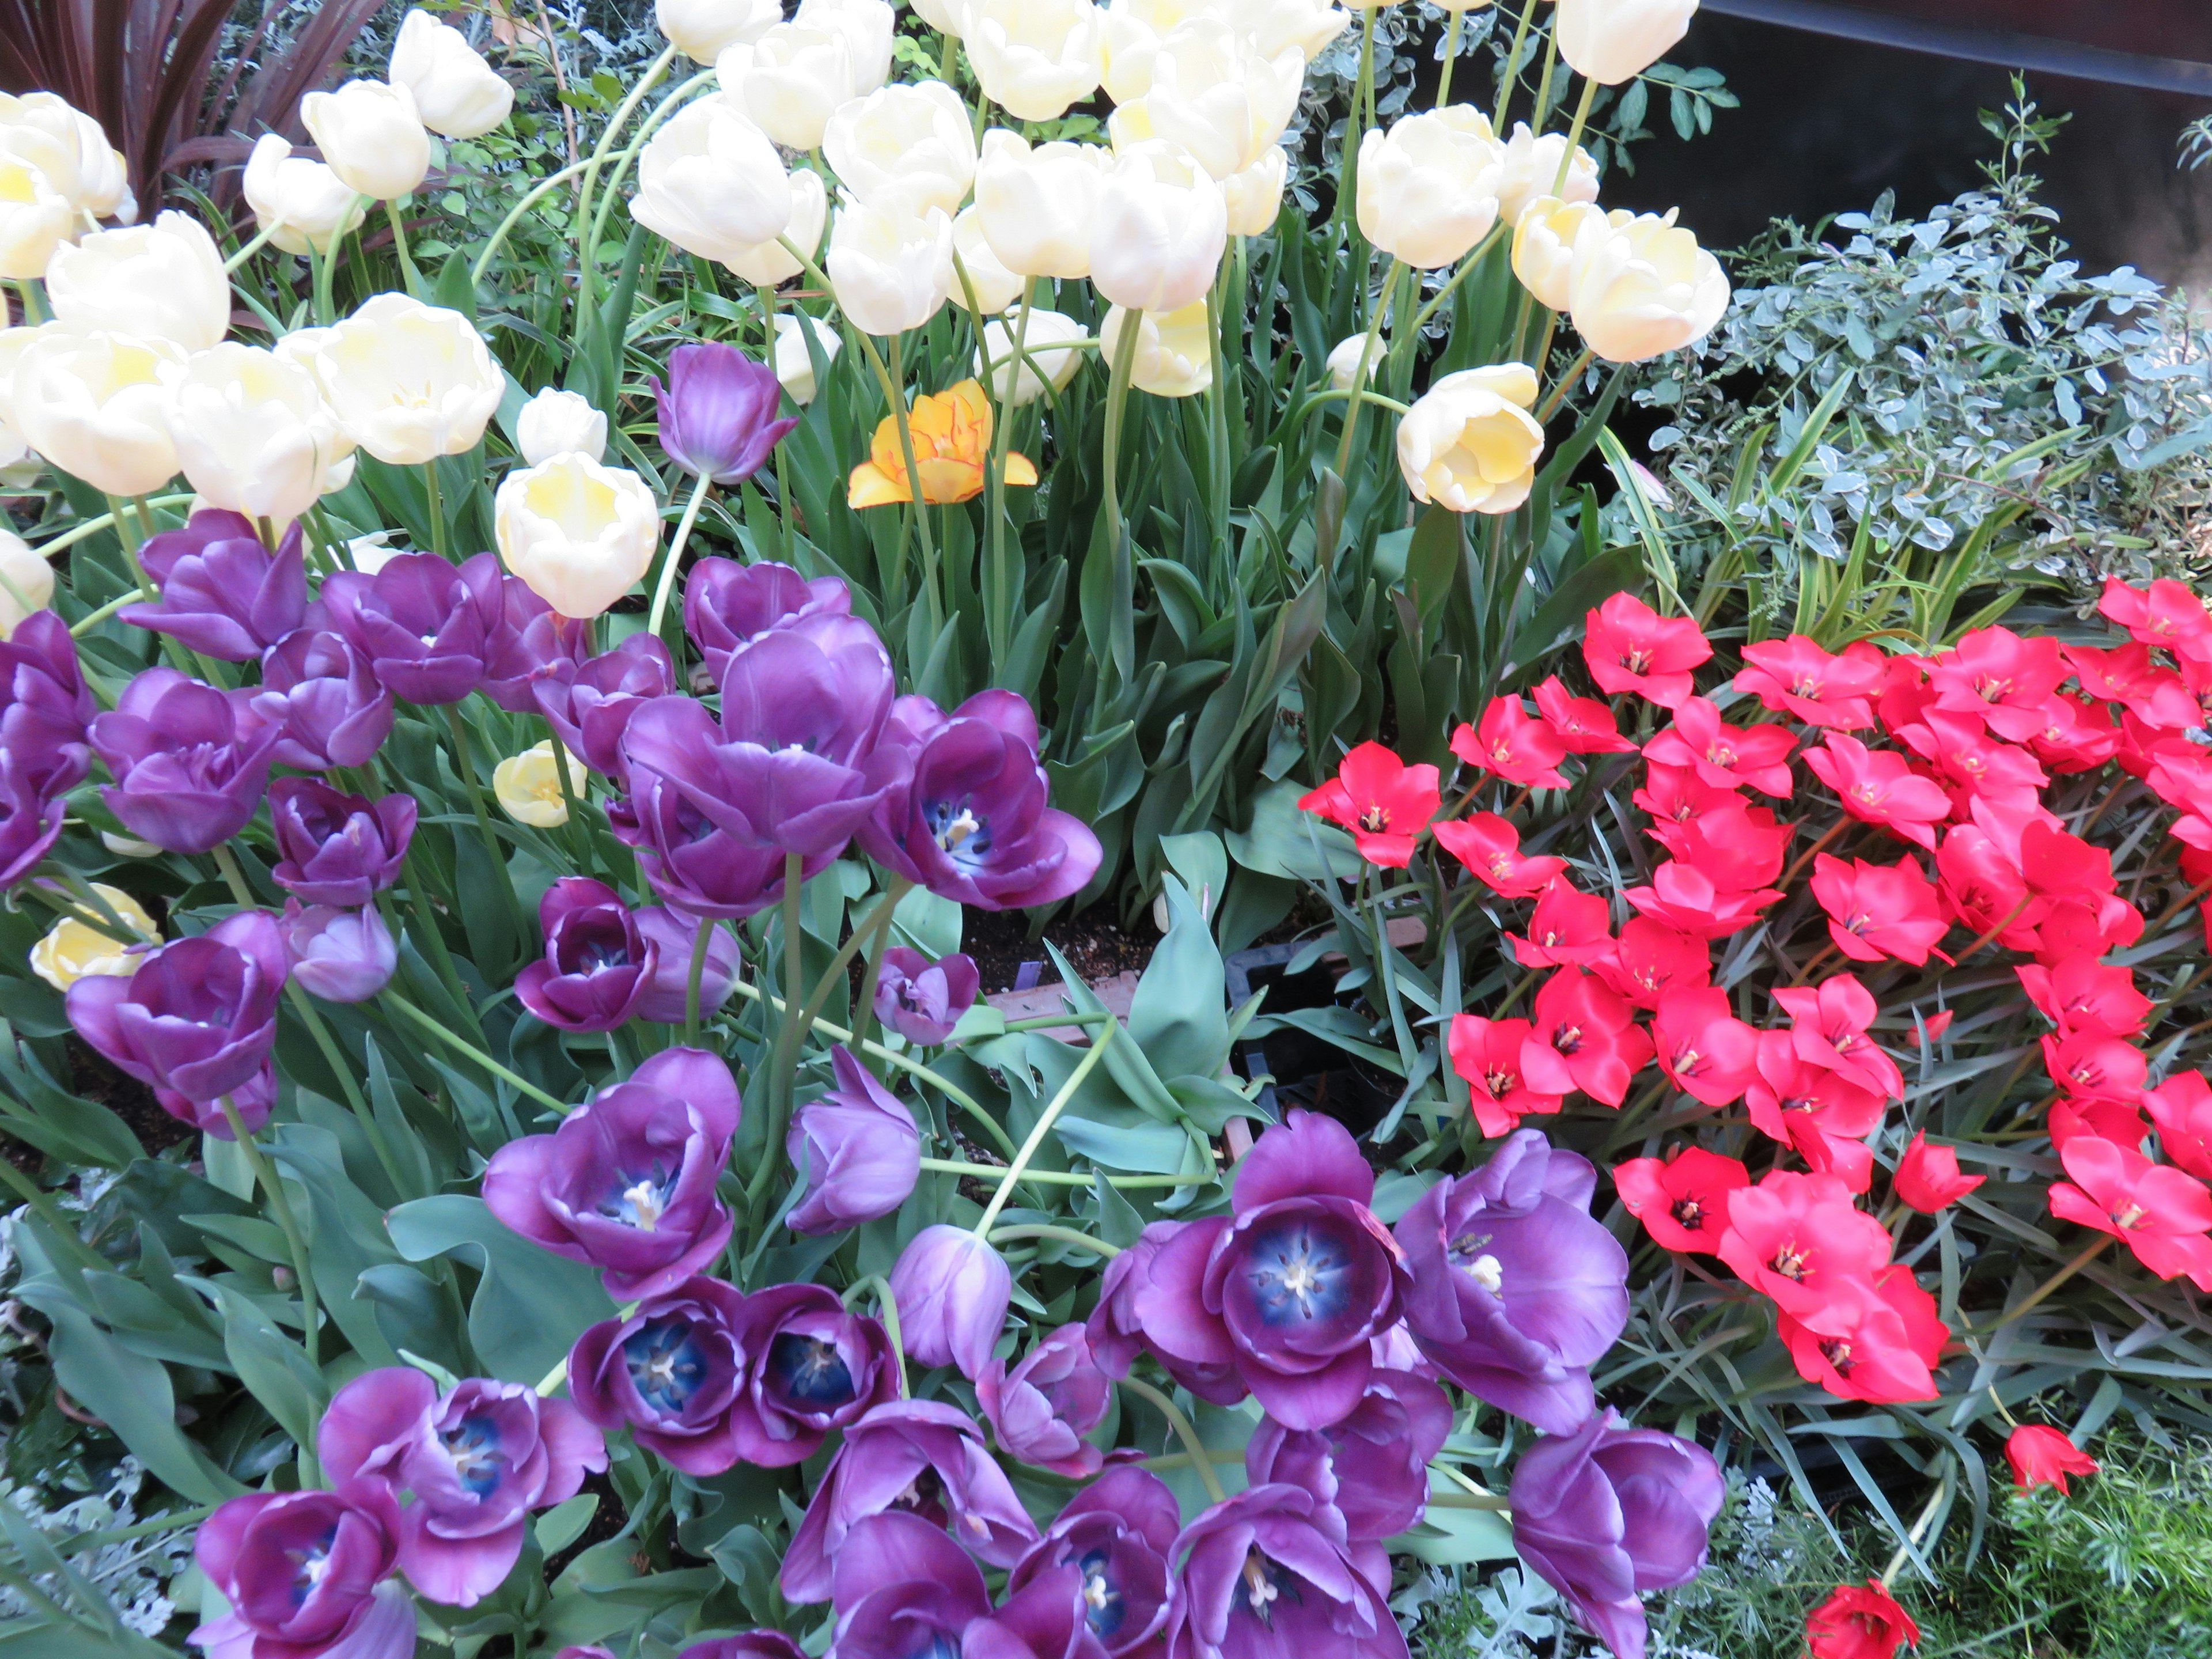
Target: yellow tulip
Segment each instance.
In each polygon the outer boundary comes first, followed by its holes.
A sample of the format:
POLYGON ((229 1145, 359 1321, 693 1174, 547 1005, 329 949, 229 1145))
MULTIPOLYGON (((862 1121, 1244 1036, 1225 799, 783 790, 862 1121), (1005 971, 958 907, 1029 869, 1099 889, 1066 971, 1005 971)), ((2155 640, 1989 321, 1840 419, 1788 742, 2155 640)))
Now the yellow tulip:
MULTIPOLYGON (((941 393, 917 397, 908 413, 908 422, 924 502, 953 504, 972 499, 983 489, 994 426, 990 403, 977 380, 969 379, 941 393)), ((871 444, 871 459, 854 468, 848 483, 848 504, 854 508, 913 501, 915 495, 907 474, 896 417, 888 416, 878 424, 871 444)), ((1039 478, 1033 463, 1017 453, 1005 457, 1005 480, 1008 484, 1035 485, 1039 478)))
MULTIPOLYGON (((92 975, 131 975, 138 967, 140 955, 103 932, 73 918, 64 917, 38 942, 30 953, 30 964, 36 974, 58 990, 66 991, 78 978, 92 975)), ((116 918, 150 945, 161 939, 161 929, 137 901, 121 890, 102 884, 94 884, 94 890, 107 903, 116 918)))
POLYGON ((536 828, 556 828, 568 823, 568 797, 582 799, 588 790, 588 770, 580 761, 563 746, 560 751, 568 771, 568 787, 565 793, 556 768, 554 741, 549 739, 496 763, 494 773, 494 793, 502 809, 515 821, 536 828))

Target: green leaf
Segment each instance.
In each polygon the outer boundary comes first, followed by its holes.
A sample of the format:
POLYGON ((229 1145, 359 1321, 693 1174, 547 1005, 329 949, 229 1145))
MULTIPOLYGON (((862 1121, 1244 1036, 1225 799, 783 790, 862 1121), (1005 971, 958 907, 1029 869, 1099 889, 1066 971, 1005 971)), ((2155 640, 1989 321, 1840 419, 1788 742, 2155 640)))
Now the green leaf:
POLYGON ((1225 978, 1220 955, 1204 917, 1180 880, 1163 878, 1163 892, 1170 916, 1170 927, 1154 950, 1133 994, 1127 1031, 1158 1074, 1194 1073, 1207 1076, 1220 1070, 1229 1058, 1225 978))
POLYGON ((400 1255, 416 1262, 449 1254, 478 1269, 483 1275, 469 1309, 469 1332, 475 1351, 491 1375, 503 1380, 536 1383, 561 1360, 586 1327, 611 1316, 616 1309, 591 1267, 549 1253, 506 1228, 477 1196, 439 1194, 399 1206, 386 1217, 386 1228, 400 1255))
POLYGON ((1223 837, 1238 865, 1260 874, 1302 881, 1356 878, 1363 865, 1349 834, 1305 812, 1296 803, 1307 792, 1303 786, 1285 779, 1261 791, 1255 796, 1250 823, 1245 830, 1228 830, 1223 837))
POLYGON ((327 1396, 321 1376, 299 1346, 283 1334, 258 1306, 228 1285, 195 1280, 216 1297, 223 1313, 224 1343, 234 1373, 287 1434, 302 1449, 311 1448, 327 1396))

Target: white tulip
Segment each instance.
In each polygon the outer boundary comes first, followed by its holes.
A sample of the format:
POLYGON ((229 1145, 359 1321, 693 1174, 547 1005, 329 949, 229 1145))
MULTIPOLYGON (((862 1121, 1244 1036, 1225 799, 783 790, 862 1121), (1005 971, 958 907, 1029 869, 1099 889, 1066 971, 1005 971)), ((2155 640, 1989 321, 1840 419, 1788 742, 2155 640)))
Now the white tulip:
POLYGON ((1288 177, 1289 156, 1285 149, 1277 144, 1262 152, 1261 158, 1252 166, 1221 182, 1231 234, 1258 236, 1273 228, 1288 177))
POLYGON ((982 346, 975 358, 977 378, 988 378, 995 397, 1012 406, 1023 406, 1042 395, 1048 386, 1056 392, 1066 386, 1082 364, 1084 350, 1072 343, 1087 337, 1085 325, 1060 313, 1038 307, 1018 307, 985 325, 982 346), (1014 362, 1018 339, 1020 346, 1021 362, 1014 362))
POLYGON ((1573 246, 1568 308, 1577 331, 1595 356, 1613 363, 1643 361, 1690 343, 1712 330, 1727 309, 1730 286, 1715 256, 1698 246, 1693 234, 1676 225, 1673 210, 1666 215, 1590 215, 1581 225, 1573 246))
POLYGON ((885 84, 890 76, 897 15, 887 0, 801 0, 793 21, 807 26, 831 30, 844 38, 851 52, 855 96, 866 95, 885 84))
POLYGON ((842 336, 809 316, 781 311, 775 314, 775 342, 773 368, 786 392, 799 405, 811 404, 818 389, 815 362, 807 345, 810 337, 819 349, 824 371, 842 349, 842 336))
POLYGON ((972 290, 975 306, 984 313, 1002 312, 1020 299, 1025 278, 1001 264, 984 236, 975 211, 972 207, 959 213, 953 221, 954 256, 957 263, 949 299, 965 307, 972 290))
POLYGON ((50 605, 55 584, 53 573, 45 558, 0 522, 0 640, 6 640, 28 615, 50 605))
POLYGON ((0 322, 0 474, 24 465, 30 456, 30 448, 12 420, 12 380, 15 366, 22 351, 40 337, 40 330, 33 326, 9 327, 0 322))
POLYGON ((345 544, 347 565, 362 574, 374 575, 394 558, 401 556, 408 550, 390 545, 391 532, 381 531, 348 540, 345 544))
POLYGON ((818 173, 802 168, 791 174, 793 204, 791 217, 781 240, 772 240, 734 253, 719 262, 756 287, 774 289, 799 274, 805 266, 781 245, 786 240, 811 258, 820 248, 828 217, 827 191, 818 173))
POLYGON ((331 92, 310 92, 301 100, 300 115, 326 163, 342 181, 361 194, 382 201, 406 196, 421 185, 430 165, 429 138, 408 88, 358 78, 331 92))
POLYGON ((1547 196, 1571 203, 1595 201, 1600 189, 1597 164, 1589 153, 1578 146, 1562 184, 1559 171, 1566 148, 1566 135, 1559 132, 1534 137, 1527 123, 1518 122, 1504 144, 1503 171, 1498 187, 1499 216, 1503 222, 1517 225, 1530 202, 1547 196))
POLYGON ((272 245, 293 255, 327 252, 334 237, 349 234, 362 222, 366 209, 361 196, 322 162, 292 154, 292 146, 278 134, 268 133, 258 138, 243 172, 242 192, 272 245))
POLYGON ((704 98, 689 106, 653 133, 638 160, 639 188, 629 203, 635 220, 685 252, 722 261, 774 240, 787 228, 794 203, 791 179, 769 136, 724 98, 704 98))
POLYGON ((1364 360, 1365 366, 1364 380, 1370 384, 1385 356, 1384 343, 1378 340, 1370 352, 1368 335, 1362 333, 1351 336, 1340 342, 1328 355, 1325 364, 1328 382, 1337 391, 1349 391, 1364 360))
POLYGON ((937 209, 921 216, 895 215, 861 202, 840 206, 831 228, 825 267, 836 301, 853 325, 871 334, 890 337, 925 324, 945 302, 953 284, 951 221, 937 209))
POLYGON ((515 419, 516 449, 526 465, 536 466, 560 453, 580 453, 596 461, 603 457, 608 437, 608 417, 580 393, 549 386, 538 392, 523 404, 515 419))
POLYGON ((1356 193, 1357 220, 1362 233, 1375 246, 1419 269, 1434 269, 1453 263, 1468 253, 1497 222, 1505 156, 1486 118, 1470 106, 1456 105, 1401 118, 1387 131, 1370 130, 1360 141, 1356 193))
POLYGON ((756 42, 734 44, 716 58, 714 71, 726 100, 776 143, 795 149, 819 149, 829 117, 858 94, 851 46, 837 30, 795 22, 775 25, 756 42))
MULTIPOLYGON (((1211 329, 1206 303, 1201 300, 1158 315, 1147 310, 1139 320, 1131 362, 1130 384, 1140 390, 1167 398, 1188 397, 1207 390, 1212 385, 1211 329)), ((1099 331, 1101 357, 1109 365, 1116 361, 1129 313, 1117 306, 1109 311, 1099 331)))
POLYGON ((1103 11, 1104 70, 1102 83, 1108 96, 1117 106, 1142 98, 1151 88, 1154 63, 1164 35, 1193 18, 1219 16, 1220 8, 1206 0, 1109 0, 1103 11))
POLYGON ((1204 296, 1212 282, 1228 238, 1227 209, 1221 186, 1188 156, 1161 144, 1133 145, 1101 183, 1094 232, 1091 281, 1109 303, 1148 312, 1173 312, 1204 296))
POLYGON ((309 351, 317 379, 347 438, 375 458, 390 465, 419 465, 441 456, 465 453, 477 442, 505 392, 506 380, 472 323, 460 313, 423 304, 401 293, 374 295, 340 324, 319 331, 309 351))
POLYGON ((963 27, 962 0, 907 0, 911 10, 927 27, 949 38, 957 40, 963 27))
POLYGON ((329 471, 351 451, 314 378, 304 367, 266 349, 227 341, 193 356, 167 387, 167 418, 182 471, 206 505, 283 524, 301 515, 327 491, 329 471))
POLYGON ((656 0, 656 22, 664 36, 695 62, 710 64, 729 45, 754 42, 783 19, 781 0, 656 0))
POLYGON ((1104 70, 1103 17, 1091 0, 966 0, 963 44, 984 95, 1021 120, 1054 119, 1098 89, 1104 70))
POLYGON ((19 157, 0 151, 0 278, 32 281, 43 276, 58 249, 72 235, 77 222, 70 198, 56 188, 41 168, 19 157))
POLYGON ((39 167, 51 184, 79 212, 98 218, 115 217, 126 223, 136 216, 137 205, 131 194, 125 159, 110 143, 100 123, 51 92, 35 92, 19 97, 0 94, 0 154, 13 154, 39 167))
POLYGON ((970 113, 956 92, 940 80, 916 83, 885 86, 846 105, 830 118, 823 132, 823 152, 848 194, 892 211, 919 214, 932 207, 956 214, 967 198, 975 173, 978 153, 970 113))
POLYGON ((167 384, 182 372, 184 354, 168 341, 77 329, 52 322, 34 331, 36 337, 18 351, 9 388, 13 419, 24 441, 49 463, 109 495, 149 494, 176 475, 179 462, 165 416, 167 384))
POLYGON ((661 526, 657 500, 641 478, 631 471, 606 467, 587 455, 572 452, 509 474, 495 492, 495 534, 503 564, 562 616, 585 619, 600 615, 641 579, 652 562, 661 526))
POLYGON ((1150 88, 1141 99, 1123 103, 1109 123, 1117 149, 1148 138, 1159 138, 1188 151, 1217 180, 1224 180, 1261 161, 1266 151, 1275 147, 1297 106, 1306 65, 1294 48, 1264 58, 1218 18, 1200 17, 1180 24, 1162 39, 1153 60, 1150 88))
POLYGON ((1207 9, 1231 24, 1264 56, 1271 56, 1286 48, 1296 48, 1310 62, 1352 24, 1352 14, 1327 0, 1214 0, 1207 9))
POLYGON ((188 351, 203 350, 222 340, 229 323, 231 290, 221 252, 198 218, 173 210, 161 213, 151 224, 98 231, 57 252, 46 275, 49 301, 57 319, 86 330, 106 330, 168 340, 188 351))
MULTIPOLYGON (((1574 248, 1583 223, 1594 218, 1603 222, 1608 215, 1590 201, 1564 202, 1555 197, 1541 197, 1528 204, 1516 222, 1511 252, 1512 268, 1522 283, 1538 301, 1554 312, 1565 311, 1570 302, 1574 248)), ((1622 220, 1631 216, 1624 210, 1614 210, 1622 220)))
POLYGON ((975 181, 975 209, 981 231, 1002 265, 1023 275, 1073 280, 1090 275, 1094 222, 1100 184, 1115 162, 1110 153, 1099 147, 1056 141, 1033 148, 1016 132, 995 127, 985 134, 975 181))
POLYGON ((1559 0, 1554 33, 1560 55, 1575 71, 1600 84, 1617 85, 1650 69, 1684 37, 1699 0, 1559 0))
POLYGON ((388 62, 388 80, 410 90, 423 125, 448 138, 470 139, 488 133, 505 121, 513 106, 514 90, 470 45, 461 32, 419 9, 410 9, 396 38, 388 62))
POLYGON ((1545 447, 1542 428, 1528 412, 1539 392, 1534 370, 1523 364, 1509 363, 1462 371, 1438 380, 1401 419, 1395 442, 1401 471, 1415 499, 1439 503, 1453 512, 1498 514, 1514 511, 1526 500, 1533 485, 1535 462, 1545 447))

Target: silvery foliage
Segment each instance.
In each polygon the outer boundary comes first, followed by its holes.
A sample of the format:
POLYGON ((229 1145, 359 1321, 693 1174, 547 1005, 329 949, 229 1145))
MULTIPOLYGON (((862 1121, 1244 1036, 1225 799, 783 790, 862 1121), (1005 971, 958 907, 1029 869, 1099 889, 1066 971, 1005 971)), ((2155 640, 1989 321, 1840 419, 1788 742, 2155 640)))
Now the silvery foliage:
MULTIPOLYGON (((70 1556, 68 1562, 84 1585, 101 1595, 123 1626, 142 1636, 158 1636, 167 1626, 177 1610, 166 1589, 191 1563, 194 1528, 184 1526, 98 1547, 70 1556)), ((27 1486, 8 1491, 3 1498, 57 1545, 84 1532, 129 1527, 139 1520, 134 1507, 146 1477, 137 1460, 125 1455, 116 1464, 106 1488, 50 1509, 41 1508, 39 1494, 27 1486)), ((0 1619, 24 1617, 31 1609, 13 1589, 0 1585, 0 1619)), ((38 1583, 38 1589, 57 1600, 73 1600, 73 1588, 54 1581, 57 1574, 38 1583)))

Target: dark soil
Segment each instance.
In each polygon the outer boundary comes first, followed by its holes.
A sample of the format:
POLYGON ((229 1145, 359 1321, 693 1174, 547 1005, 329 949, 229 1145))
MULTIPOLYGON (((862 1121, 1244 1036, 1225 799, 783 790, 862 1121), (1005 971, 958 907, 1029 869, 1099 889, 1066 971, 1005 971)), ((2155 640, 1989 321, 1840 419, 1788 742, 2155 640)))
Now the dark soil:
POLYGON ((1146 911, 1131 928, 1121 926, 1115 902, 1108 897, 1074 915, 1058 917, 1044 929, 1042 939, 1031 939, 1028 917, 1021 911, 987 912, 971 908, 965 914, 963 949, 977 964, 985 993, 1012 989, 1024 963, 1040 963, 1039 983, 1060 978, 1043 946, 1046 939, 1054 945, 1086 981, 1095 981, 1144 967, 1160 936, 1146 911))
POLYGON ((191 1139, 196 1132, 192 1127, 163 1111, 149 1086, 123 1073, 73 1034, 64 1040, 70 1063, 70 1085, 76 1093, 116 1113, 137 1137, 149 1156, 157 1156, 163 1149, 191 1139))

